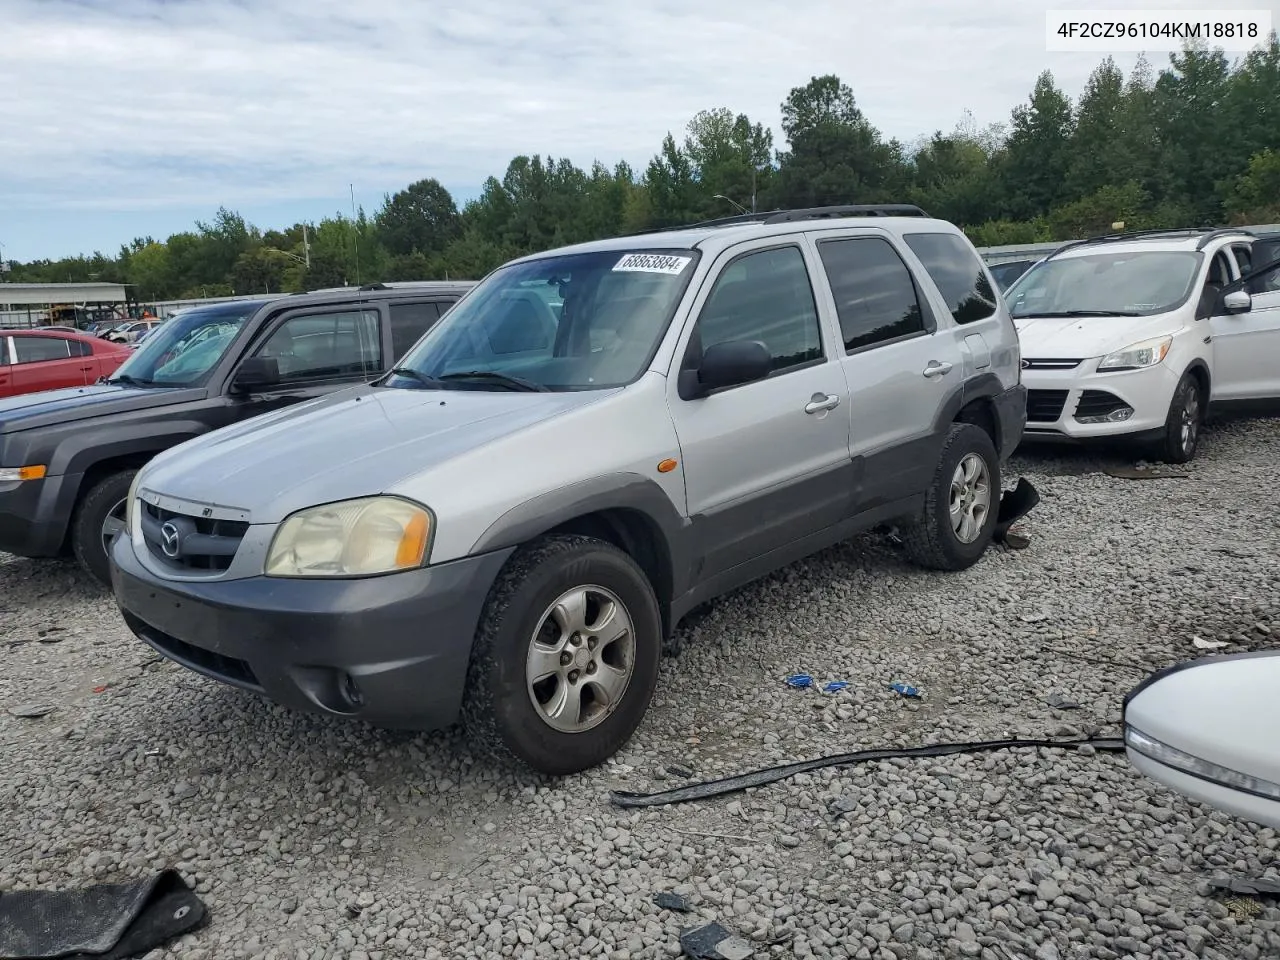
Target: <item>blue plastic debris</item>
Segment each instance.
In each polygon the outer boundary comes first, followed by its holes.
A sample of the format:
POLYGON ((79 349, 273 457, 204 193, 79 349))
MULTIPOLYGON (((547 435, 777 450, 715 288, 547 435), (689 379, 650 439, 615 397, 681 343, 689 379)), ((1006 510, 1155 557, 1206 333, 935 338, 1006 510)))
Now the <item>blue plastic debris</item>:
POLYGON ((850 681, 838 680, 829 682, 822 687, 822 692, 829 694, 834 694, 849 687, 850 681))
POLYGON ((788 676, 785 680, 786 684, 794 689, 805 689, 813 686, 813 680, 811 676, 807 674, 799 673, 788 676))
POLYGON ((905 697, 912 698, 921 698, 922 694, 918 688, 901 682, 896 682, 889 685, 889 689, 905 697))

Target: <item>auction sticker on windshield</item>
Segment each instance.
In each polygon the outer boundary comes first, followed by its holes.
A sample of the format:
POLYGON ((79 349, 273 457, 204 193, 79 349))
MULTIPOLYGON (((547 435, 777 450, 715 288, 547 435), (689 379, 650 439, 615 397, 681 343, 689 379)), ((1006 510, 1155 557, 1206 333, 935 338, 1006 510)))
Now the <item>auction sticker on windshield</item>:
POLYGON ((645 272, 677 275, 681 273, 690 262, 692 258, 687 256, 681 256, 633 253, 624 255, 612 269, 616 272, 645 272))

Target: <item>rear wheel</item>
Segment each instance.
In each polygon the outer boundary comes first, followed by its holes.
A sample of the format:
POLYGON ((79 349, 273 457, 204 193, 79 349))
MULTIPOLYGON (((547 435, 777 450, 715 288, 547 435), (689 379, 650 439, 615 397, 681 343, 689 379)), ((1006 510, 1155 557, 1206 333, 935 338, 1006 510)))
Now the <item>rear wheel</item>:
POLYGON ((138 470, 128 468, 109 475, 99 480, 80 501, 72 521, 71 532, 71 546, 75 557, 83 569, 105 586, 110 586, 108 546, 117 533, 124 530, 128 491, 138 470))
POLYGON ((645 575, 630 557, 607 542, 584 536, 567 535, 544 538, 514 554, 493 586, 483 611, 472 654, 463 717, 469 737, 485 751, 511 756, 542 774, 565 775, 593 767, 616 753, 634 733, 646 711, 656 684, 663 640, 657 599, 645 575))
POLYGON ((997 521, 1001 488, 999 459, 990 436, 980 427, 965 423, 951 424, 922 512, 903 532, 903 542, 909 557, 919 565, 932 569, 956 571, 968 568, 979 560, 991 541, 997 521))
POLYGON ((1204 417, 1204 395, 1199 381, 1192 373, 1185 373, 1179 382, 1171 401, 1163 437, 1159 442, 1158 452, 1161 459, 1170 463, 1187 463, 1195 457, 1204 417))

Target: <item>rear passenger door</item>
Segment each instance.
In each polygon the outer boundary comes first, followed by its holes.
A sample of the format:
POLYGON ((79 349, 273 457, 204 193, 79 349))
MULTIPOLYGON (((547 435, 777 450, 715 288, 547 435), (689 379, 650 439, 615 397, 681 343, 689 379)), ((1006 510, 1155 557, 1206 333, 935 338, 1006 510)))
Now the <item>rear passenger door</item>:
POLYGON ((743 244, 722 255, 693 304, 695 321, 681 349, 681 368, 696 367, 706 347, 726 341, 760 341, 773 355, 773 371, 766 379, 717 390, 699 399, 685 400, 679 396, 678 376, 668 376, 668 404, 680 445, 688 508, 699 556, 694 577, 706 580, 831 525, 846 517, 850 498, 847 403, 845 381, 813 293, 811 274, 815 266, 798 237, 743 244))
POLYGON ((963 386, 964 363, 949 323, 941 319, 925 289, 910 270, 901 250, 887 234, 871 233, 822 233, 812 235, 823 267, 821 294, 839 320, 843 369, 850 393, 848 412, 851 452, 860 477, 854 507, 861 513, 919 494, 930 483, 943 442, 935 428, 949 397, 963 386))
POLYGON ((57 336, 39 336, 16 334, 12 337, 14 363, 12 373, 15 392, 21 394, 90 384, 96 379, 95 366, 91 357, 81 355, 81 344, 68 338, 57 336))

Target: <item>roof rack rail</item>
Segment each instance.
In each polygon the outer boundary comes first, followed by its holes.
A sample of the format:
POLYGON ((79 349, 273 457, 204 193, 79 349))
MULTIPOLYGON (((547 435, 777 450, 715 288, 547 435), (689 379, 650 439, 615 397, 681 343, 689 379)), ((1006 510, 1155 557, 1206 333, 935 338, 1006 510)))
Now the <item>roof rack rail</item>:
POLYGON ((1192 228, 1173 228, 1153 229, 1106 234, 1065 243, 1052 252, 1046 259, 1053 257, 1067 250, 1098 243, 1113 242, 1121 242, 1134 239, 1165 237, 1200 237, 1196 249, 1201 250, 1216 238, 1226 235, 1236 235, 1255 236, 1252 232, 1243 228, 1190 227, 1192 228))
POLYGON ((859 204, 855 205, 836 205, 741 214, 662 228, 658 232, 671 232, 683 230, 731 226, 749 223, 761 223, 766 225, 809 220, 845 217, 870 216, 890 217, 897 216, 929 218, 929 214, 915 204, 859 204))

